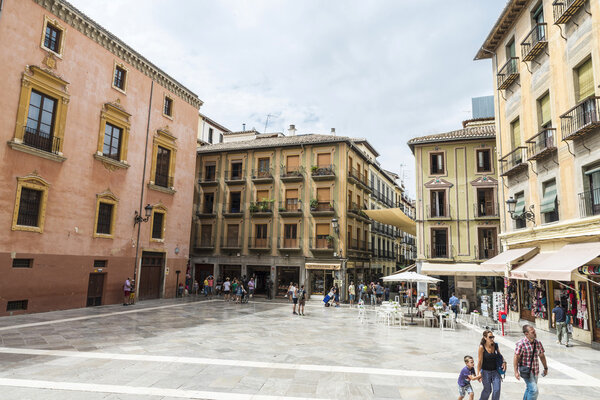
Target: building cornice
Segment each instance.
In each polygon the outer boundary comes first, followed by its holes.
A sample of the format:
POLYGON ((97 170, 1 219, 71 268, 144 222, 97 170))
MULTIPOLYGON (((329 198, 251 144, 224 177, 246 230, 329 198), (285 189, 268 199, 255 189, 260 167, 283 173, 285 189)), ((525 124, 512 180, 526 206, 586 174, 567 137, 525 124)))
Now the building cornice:
POLYGON ((513 246, 518 245, 535 242, 540 242, 558 240, 564 240, 570 238, 576 238, 586 236, 600 236, 600 215, 592 217, 566 221, 514 231, 501 233, 498 237, 509 246, 513 246))
POLYGON ((198 109, 204 103, 195 94, 153 64, 114 35, 102 27, 69 3, 63 0, 32 0, 98 44, 152 79, 188 103, 198 109))

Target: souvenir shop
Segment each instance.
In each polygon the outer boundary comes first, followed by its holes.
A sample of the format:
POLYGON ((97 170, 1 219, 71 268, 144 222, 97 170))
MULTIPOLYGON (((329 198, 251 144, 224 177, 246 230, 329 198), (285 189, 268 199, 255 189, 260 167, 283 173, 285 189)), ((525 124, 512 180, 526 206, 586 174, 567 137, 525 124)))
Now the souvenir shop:
POLYGON ((522 280, 518 282, 520 313, 520 318, 524 319, 542 327, 547 326, 549 308, 548 310, 547 281, 541 280, 536 281, 522 280))
MULTIPOLYGON (((587 298, 581 294, 580 307, 581 312, 580 316, 583 317, 586 315, 591 316, 590 322, 592 333, 592 338, 593 344, 598 344, 600 347, 600 266, 583 266, 578 269, 578 274, 588 281, 589 295, 587 298), (589 299, 589 304, 585 301, 589 299)), ((585 326, 586 322, 582 320, 582 325, 585 326)))

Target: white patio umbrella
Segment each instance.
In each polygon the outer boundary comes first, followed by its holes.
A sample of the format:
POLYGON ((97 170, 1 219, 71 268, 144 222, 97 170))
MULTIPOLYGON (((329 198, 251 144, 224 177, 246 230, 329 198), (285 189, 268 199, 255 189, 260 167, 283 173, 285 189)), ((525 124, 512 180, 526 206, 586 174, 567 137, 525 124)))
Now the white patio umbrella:
POLYGON ((411 293, 410 297, 411 301, 411 324, 414 324, 413 319, 414 314, 413 311, 412 283, 436 283, 442 280, 435 278, 429 276, 416 273, 416 272, 411 271, 409 272, 402 272, 383 277, 383 281, 388 282, 408 282, 412 285, 410 287, 411 293))

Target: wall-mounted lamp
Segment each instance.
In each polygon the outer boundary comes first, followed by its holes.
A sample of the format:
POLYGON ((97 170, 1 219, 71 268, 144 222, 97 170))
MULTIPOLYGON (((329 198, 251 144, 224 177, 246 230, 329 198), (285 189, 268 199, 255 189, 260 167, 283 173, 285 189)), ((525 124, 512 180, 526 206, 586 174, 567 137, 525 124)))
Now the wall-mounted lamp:
POLYGON ((153 207, 149 204, 146 204, 148 205, 144 207, 145 214, 145 218, 142 218, 140 214, 139 214, 137 210, 135 211, 134 222, 134 227, 139 223, 143 222, 147 222, 152 214, 153 207))
POLYGON ((331 221, 331 225, 333 229, 333 231, 337 234, 339 234, 339 224, 337 219, 335 218, 334 217, 331 221))
POLYGON ((515 213, 516 208, 517 200, 512 197, 510 197, 506 202, 508 209, 510 215, 513 220, 529 220, 535 224, 535 216, 533 210, 534 206, 532 204, 529 208, 529 210, 525 210, 520 214, 515 213))

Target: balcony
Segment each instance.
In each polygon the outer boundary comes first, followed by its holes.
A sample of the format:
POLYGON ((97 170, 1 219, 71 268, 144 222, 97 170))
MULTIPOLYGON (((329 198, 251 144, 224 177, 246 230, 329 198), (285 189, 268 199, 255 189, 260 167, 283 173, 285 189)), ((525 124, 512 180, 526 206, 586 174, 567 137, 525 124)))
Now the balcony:
POLYGON ((23 138, 23 143, 28 146, 50 153, 59 155, 60 151, 60 138, 53 136, 49 133, 42 132, 38 130, 27 127, 26 126, 23 138))
POLYGON ((499 70, 497 76, 497 82, 498 90, 503 90, 508 88, 518 79, 519 75, 519 57, 511 57, 499 70))
POLYGON ((236 217, 243 217, 244 211, 240 202, 234 202, 232 203, 228 203, 224 204, 223 209, 223 216, 227 218, 236 217))
POLYGON ((313 180, 318 181, 331 180, 335 179, 334 165, 328 165, 326 166, 311 166, 311 173, 313 180))
POLYGON ((566 24, 583 6, 586 0, 556 0, 552 3, 553 7, 554 24, 566 24))
POLYGON ((497 249, 484 248, 486 247, 480 245, 478 246, 476 245, 474 249, 475 250, 475 254, 478 260, 486 260, 494 257, 498 255, 498 253, 497 249))
POLYGON ((301 238, 279 238, 278 241, 278 247, 280 251, 289 252, 302 250, 302 242, 301 238))
POLYGON ((440 245, 428 246, 427 249, 428 258, 435 259, 452 259, 452 249, 448 246, 445 244, 440 245))
POLYGON ((241 245, 241 241, 239 238, 235 237, 236 238, 229 237, 225 237, 221 242, 221 249, 228 250, 240 250, 242 246, 241 245))
POLYGON ((203 186, 214 186, 218 184, 216 171, 212 171, 212 173, 208 173, 200 174, 198 180, 198 184, 202 185, 203 186))
POLYGON ((323 201, 311 200, 310 205, 310 211, 313 216, 333 216, 335 212, 334 204, 334 200, 327 201, 323 201))
POLYGON ((489 218, 494 219, 499 218, 499 208, 497 203, 488 203, 481 202, 473 204, 474 208, 474 214, 476 218, 485 219, 489 218))
POLYGON ((249 206, 249 211, 252 216, 256 217, 260 217, 271 216, 273 213, 273 201, 260 201, 258 202, 251 202, 249 206))
POLYGON ((574 107, 562 115, 560 116, 561 122, 562 140, 572 140, 600 127, 600 112, 599 105, 600 97, 592 96, 584 100, 574 107))
POLYGON ((294 217, 302 215, 302 203, 297 199, 287 199, 287 200, 279 203, 279 215, 283 217, 294 217))
POLYGON ((352 168, 348 170, 348 181, 351 183, 359 185, 364 190, 370 193, 372 192, 372 190, 369 186, 367 181, 367 177, 359 170, 354 168, 352 168))
POLYGON ((280 180, 283 182, 296 182, 304 180, 304 169, 302 166, 290 168, 284 167, 286 166, 281 166, 280 180))
POLYGON ((251 236, 249 246, 249 250, 254 251, 269 251, 271 248, 271 242, 270 238, 252 238, 251 236))
POLYGON ((600 215, 600 188, 587 191, 578 194, 579 200, 580 217, 582 218, 600 215))
POLYGON ((225 180, 226 184, 230 185, 243 184, 246 182, 245 174, 243 170, 236 169, 238 170, 226 171, 225 172, 225 180))
POLYGON ((350 203, 348 206, 347 212, 350 217, 366 222, 370 223, 371 221, 370 219, 362 209, 357 203, 350 203))
POLYGON ((266 169, 262 168, 264 169, 252 170, 252 181, 255 183, 268 183, 273 182, 273 178, 272 169, 270 168, 266 169))
POLYGON ((429 220, 430 219, 445 219, 443 220, 451 219, 451 208, 449 204, 447 204, 444 208, 432 207, 431 205, 427 205, 426 208, 426 214, 429 220))
POLYGON ((215 246, 214 239, 211 237, 207 238, 201 238, 197 240, 193 247, 194 251, 198 252, 205 251, 213 250, 215 246))
POLYGON ((523 171, 529 169, 526 160, 526 150, 527 148, 523 146, 519 146, 504 156, 499 160, 501 163, 501 176, 510 176, 515 175, 523 171))
POLYGON ((545 49, 548 44, 546 33, 547 25, 546 23, 537 23, 524 39, 521 44, 521 53, 523 61, 532 61, 545 49))
POLYGON ((363 252, 371 252, 370 246, 370 242, 363 240, 354 239, 350 239, 348 245, 348 250, 358 251, 363 252))
POLYGON ((323 237, 310 238, 310 250, 314 253, 334 253, 334 241, 333 237, 329 236, 323 237))
POLYGON ((548 156, 557 151, 556 142, 556 128, 546 128, 538 133, 534 136, 528 140, 526 142, 528 146, 528 161, 539 160, 544 158, 548 156))
POLYGON ((196 214, 196 216, 200 219, 212 218, 216 217, 216 213, 215 208, 213 204, 209 204, 211 205, 204 205, 196 214))

